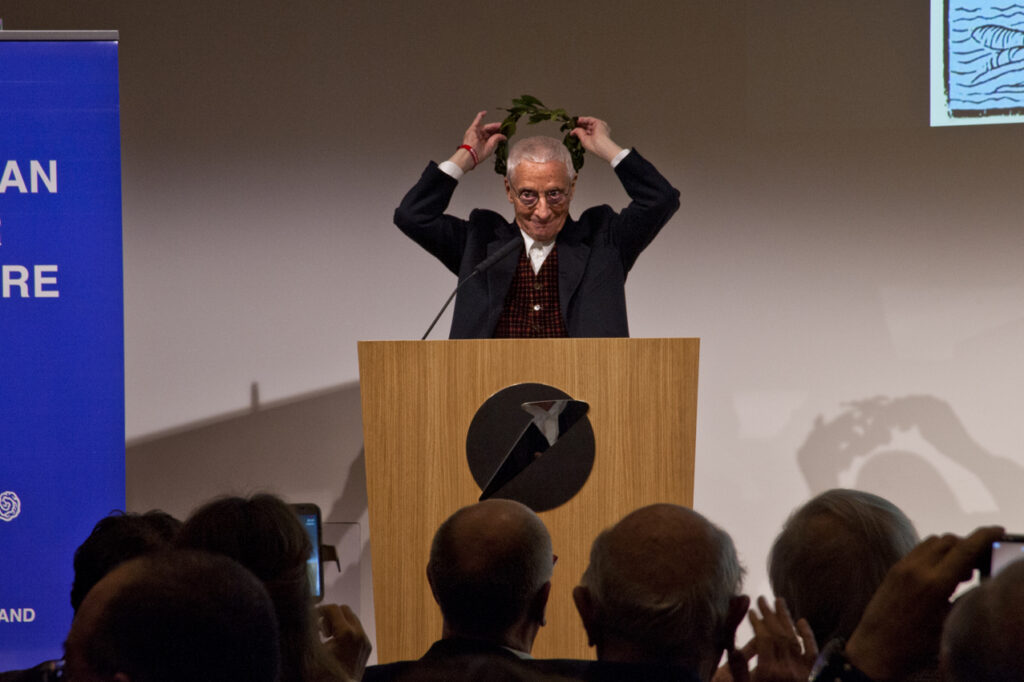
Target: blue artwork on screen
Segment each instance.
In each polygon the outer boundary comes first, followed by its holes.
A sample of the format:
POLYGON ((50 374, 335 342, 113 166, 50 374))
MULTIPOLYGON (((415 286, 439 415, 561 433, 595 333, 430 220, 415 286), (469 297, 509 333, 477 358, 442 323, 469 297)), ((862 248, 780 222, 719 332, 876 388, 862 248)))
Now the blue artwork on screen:
POLYGON ((947 125, 1010 122, 1024 120, 1024 3, 1007 0, 933 0, 932 47, 932 125, 947 125), (935 49, 941 43, 941 54, 935 49), (941 7, 941 16, 935 15, 941 7), (941 83, 941 92, 935 92, 941 83))
POLYGON ((116 41, 31 41, 0 37, 0 248, 0 561, 0 670, 27 667, 58 656, 72 616, 69 599, 74 551, 101 517, 124 505, 124 378, 121 207, 117 45, 116 41))

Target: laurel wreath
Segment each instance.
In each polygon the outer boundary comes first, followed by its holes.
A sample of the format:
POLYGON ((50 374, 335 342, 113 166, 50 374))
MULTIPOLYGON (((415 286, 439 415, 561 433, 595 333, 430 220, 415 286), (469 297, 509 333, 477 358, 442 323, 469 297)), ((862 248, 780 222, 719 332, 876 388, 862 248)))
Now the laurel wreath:
POLYGON ((584 164, 584 149, 579 139, 570 133, 577 125, 577 117, 571 116, 563 108, 553 109, 547 108, 540 100, 533 96, 525 94, 512 100, 512 107, 503 109, 509 114, 502 122, 499 132, 507 137, 495 149, 495 172, 503 176, 507 173, 508 139, 515 134, 518 122, 525 114, 528 124, 534 124, 544 121, 561 121, 560 131, 566 133, 562 142, 569 150, 574 168, 578 172, 584 164))

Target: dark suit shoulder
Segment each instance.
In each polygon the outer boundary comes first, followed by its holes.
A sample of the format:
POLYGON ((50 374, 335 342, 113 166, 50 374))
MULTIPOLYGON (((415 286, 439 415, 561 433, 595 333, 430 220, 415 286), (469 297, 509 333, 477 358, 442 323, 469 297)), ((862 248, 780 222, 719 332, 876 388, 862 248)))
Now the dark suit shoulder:
MULTIPOLYGON (((613 208, 605 203, 587 208, 580 215, 579 219, 567 224, 563 231, 569 233, 564 236, 571 236, 580 241, 588 242, 604 229, 608 227, 617 214, 613 208)), ((558 237, 562 239, 562 233, 558 237)))
POLYGON ((49 682, 57 679, 57 672, 61 665, 61 661, 47 661, 29 669, 0 672, 0 682, 49 682))
POLYGON ((469 223, 473 226, 478 228, 485 227, 491 230, 500 231, 507 231, 511 232, 512 228, 506 218, 500 214, 492 210, 486 209, 473 209, 470 214, 469 219, 469 223))
POLYGON ((557 682, 566 678, 551 675, 533 667, 533 661, 522 659, 510 650, 495 644, 475 640, 456 639, 437 641, 424 656, 414 661, 403 661, 367 667, 363 678, 364 682, 475 682, 480 679, 498 682, 557 682))
POLYGON ((631 682, 700 682, 699 676, 693 671, 682 667, 637 663, 626 663, 602 661, 567 659, 540 659, 530 662, 540 673, 588 682, 617 682, 627 680, 631 682))
POLYGON ((398 661, 396 662, 367 666, 361 679, 364 682, 389 682, 393 680, 400 680, 411 670, 413 665, 417 661, 398 661))

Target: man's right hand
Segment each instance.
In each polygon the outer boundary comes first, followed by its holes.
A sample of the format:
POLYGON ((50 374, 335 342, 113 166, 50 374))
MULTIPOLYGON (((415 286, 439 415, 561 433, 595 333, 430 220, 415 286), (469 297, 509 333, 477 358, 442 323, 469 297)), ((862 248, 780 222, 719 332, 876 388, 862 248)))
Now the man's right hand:
POLYGON ((460 148, 455 152, 449 160, 467 172, 493 154, 498 144, 508 138, 498 132, 502 124, 498 122, 483 124, 482 120, 487 111, 485 110, 478 113, 463 136, 463 144, 472 147, 476 154, 476 160, 468 150, 460 148))
POLYGON ((323 644, 342 668, 350 680, 361 680, 373 646, 354 611, 348 605, 322 604, 316 608, 319 614, 321 635, 325 638, 323 644))
POLYGON ((727 663, 720 667, 711 682, 799 682, 807 680, 818 653, 815 637, 807 621, 801 617, 794 625, 784 599, 776 598, 774 611, 765 597, 759 597, 757 602, 761 612, 759 616, 753 607, 749 612, 749 617, 755 636, 742 649, 729 651, 727 663), (749 671, 749 660, 757 656, 757 665, 753 671, 749 671))
POLYGON ((887 680, 901 677, 934 660, 937 656, 944 618, 950 607, 949 599, 960 582, 970 579, 973 569, 990 544, 1005 532, 1001 527, 981 527, 964 539, 953 535, 933 536, 926 539, 892 567, 877 590, 845 647, 845 655, 849 661, 872 679, 887 680))

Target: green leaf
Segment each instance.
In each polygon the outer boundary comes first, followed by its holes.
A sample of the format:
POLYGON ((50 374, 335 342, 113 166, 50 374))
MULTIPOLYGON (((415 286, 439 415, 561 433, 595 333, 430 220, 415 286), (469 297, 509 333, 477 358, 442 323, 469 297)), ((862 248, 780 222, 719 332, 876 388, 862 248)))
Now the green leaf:
POLYGON ((583 167, 585 150, 583 148, 581 143, 578 138, 568 133, 563 140, 563 144, 569 149, 572 159, 574 168, 577 172, 583 167))
MULTIPOLYGON (((525 94, 512 100, 513 107, 503 109, 509 114, 500 125, 499 132, 509 138, 516 133, 518 120, 526 114, 528 125, 550 120, 562 122, 560 130, 567 133, 563 139, 563 143, 570 152, 574 167, 577 171, 583 166, 585 150, 579 140, 570 132, 578 126, 578 117, 570 117, 564 108, 552 109, 546 108, 540 100, 532 95, 525 94)), ((507 171, 508 145, 507 140, 498 145, 495 151, 495 172, 503 176, 507 171)))
POLYGON ((501 141, 495 149, 495 172, 503 176, 506 174, 507 166, 508 146, 507 141, 501 141))

